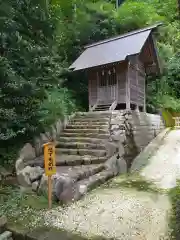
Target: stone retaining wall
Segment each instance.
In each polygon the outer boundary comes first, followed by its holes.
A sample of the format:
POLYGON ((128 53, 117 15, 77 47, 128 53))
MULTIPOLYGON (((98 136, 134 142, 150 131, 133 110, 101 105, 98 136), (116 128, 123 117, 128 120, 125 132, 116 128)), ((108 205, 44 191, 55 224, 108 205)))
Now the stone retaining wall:
POLYGON ((12 232, 7 230, 6 231, 7 219, 5 216, 0 216, 0 240, 13 240, 12 236, 12 232))
POLYGON ((139 152, 143 150, 152 140, 153 139, 165 128, 163 121, 163 120, 160 115, 151 114, 147 113, 139 112, 133 112, 130 119, 129 120, 133 126, 133 130, 134 140, 138 149, 139 152))
POLYGON ((60 135, 63 130, 69 122, 75 115, 76 114, 73 114, 69 116, 66 116, 63 120, 59 119, 55 124, 51 125, 47 131, 43 133, 40 134, 39 137, 35 137, 32 142, 34 142, 32 144, 28 143, 25 144, 23 148, 19 151, 19 155, 17 160, 16 161, 16 172, 24 168, 26 164, 25 163, 38 157, 42 155, 43 155, 43 144, 53 141, 54 143, 56 140, 60 135))
MULTIPOLYGON (((165 127, 162 120, 160 115, 151 114, 139 112, 131 111, 126 111, 123 110, 119 111, 113 111, 110 121, 110 125, 109 129, 110 133, 110 138, 107 142, 108 146, 109 142, 117 144, 120 143, 125 142, 126 135, 133 135, 134 141, 137 148, 139 152, 143 150, 153 138, 157 136, 161 130, 163 130, 165 127)), ((55 141, 60 135, 62 131, 66 126, 71 119, 76 115, 74 114, 67 117, 63 120, 58 120, 55 124, 51 126, 47 132, 40 134, 40 136, 35 138, 32 145, 28 143, 22 148, 19 155, 22 160, 25 161, 31 160, 43 154, 43 144, 49 141, 55 141)), ((111 147, 108 154, 110 158, 116 150, 114 147, 114 151, 111 147)), ((121 145, 119 145, 120 152, 124 151, 121 145)))
POLYGON ((60 135, 60 134, 62 131, 66 126, 73 117, 74 119, 75 114, 71 114, 73 115, 67 116, 62 120, 60 119, 54 124, 49 128, 49 130, 44 133, 40 134, 40 136, 35 138, 34 141, 33 145, 35 150, 35 156, 37 157, 43 154, 43 150, 42 145, 50 141, 56 141, 56 140, 60 135))
MULTIPOLYGON (((163 122, 160 116, 151 114, 132 111, 126 111, 117 111, 97 113, 91 113, 95 117, 100 118, 105 114, 107 121, 107 136, 101 143, 106 151, 106 160, 103 164, 103 169, 108 172, 108 177, 127 172, 127 168, 129 170, 134 159, 161 131, 164 127, 163 122)), ((27 143, 21 151, 18 159, 16 162, 16 172, 19 183, 24 187, 30 188, 35 191, 39 189, 47 188, 47 177, 43 178, 44 168, 33 166, 27 166, 25 163, 43 154, 43 144, 49 141, 56 141, 63 129, 74 116, 74 114, 63 121, 59 121, 51 127, 51 131, 41 134, 39 138, 36 138, 34 146, 29 143, 27 143)), ((74 189, 74 182, 69 180, 68 183, 63 180, 66 189, 74 189)), ((56 184, 57 176, 56 174, 53 178, 56 184)), ((106 180, 106 175, 101 177, 106 180)), ((89 116, 89 113, 83 113, 85 114, 89 116)), ((43 155, 42 158, 42 163, 43 161, 43 155)), ((95 179, 97 182, 96 176, 95 179)))
POLYGON ((122 157, 126 160, 128 170, 130 168, 133 160, 161 131, 165 128, 163 121, 160 115, 150 114, 142 112, 130 111, 113 111, 110 121, 110 140, 116 147, 116 152, 122 157))

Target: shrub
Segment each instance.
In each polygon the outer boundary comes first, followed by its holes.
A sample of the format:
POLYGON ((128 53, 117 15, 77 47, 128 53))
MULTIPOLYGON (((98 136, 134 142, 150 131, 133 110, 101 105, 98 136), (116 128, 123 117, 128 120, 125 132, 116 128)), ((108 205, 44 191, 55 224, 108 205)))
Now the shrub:
POLYGON ((48 98, 42 103, 40 113, 41 111, 42 117, 42 118, 41 122, 44 127, 47 127, 52 124, 60 118, 64 119, 64 116, 68 115, 77 110, 76 107, 76 103, 71 92, 66 88, 58 88, 54 89, 54 88, 50 90, 52 91, 48 91, 48 98))
POLYGON ((172 204, 172 213, 170 219, 170 227, 172 231, 171 236, 172 234, 172 239, 180 239, 180 182, 178 182, 176 187, 171 190, 170 191, 170 197, 172 204))

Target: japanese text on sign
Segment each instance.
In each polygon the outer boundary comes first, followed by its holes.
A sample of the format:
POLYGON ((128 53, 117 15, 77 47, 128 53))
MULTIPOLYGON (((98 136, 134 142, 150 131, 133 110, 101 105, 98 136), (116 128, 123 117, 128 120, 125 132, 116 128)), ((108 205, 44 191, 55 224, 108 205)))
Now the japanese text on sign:
POLYGON ((50 176, 56 173, 55 155, 55 146, 54 148, 53 144, 49 143, 47 144, 45 144, 44 147, 44 154, 45 170, 45 174, 48 176, 50 176))

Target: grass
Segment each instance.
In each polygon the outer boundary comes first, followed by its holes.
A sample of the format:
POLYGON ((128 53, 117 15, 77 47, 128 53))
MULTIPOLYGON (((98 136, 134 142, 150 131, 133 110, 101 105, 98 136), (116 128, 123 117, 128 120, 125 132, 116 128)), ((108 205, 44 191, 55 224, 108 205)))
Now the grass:
MULTIPOLYGON (((84 237, 79 234, 72 233, 63 229, 59 229, 51 227, 47 227, 45 224, 43 214, 48 208, 48 203, 47 199, 43 196, 38 196, 32 192, 28 192, 24 193, 17 187, 8 186, 0 185, 0 216, 5 215, 8 220, 8 225, 7 227, 9 231, 13 232, 13 240, 28 239, 53 239, 76 240, 109 240, 100 236, 89 238, 84 237)), ((53 207, 59 206, 55 203, 53 203, 53 207)))
POLYGON ((8 219, 9 224, 15 224, 20 226, 23 225, 25 229, 26 228, 30 228, 30 229, 34 227, 43 225, 43 221, 42 212, 47 210, 48 204, 47 199, 43 196, 38 196, 35 194, 31 192, 27 193, 23 193, 20 189, 16 187, 0 185, 0 216, 5 215, 8 219))
POLYGON ((132 174, 134 175, 122 176, 122 175, 117 177, 105 184, 105 187, 112 188, 127 188, 134 189, 138 191, 148 192, 155 193, 157 193, 156 194, 161 192, 161 190, 156 187, 153 183, 147 181, 140 176, 136 174, 132 174))
POLYGON ((171 215, 169 221, 169 226, 171 230, 171 239, 180 239, 180 181, 177 181, 177 186, 172 189, 169 191, 169 195, 171 202, 172 206, 171 215))

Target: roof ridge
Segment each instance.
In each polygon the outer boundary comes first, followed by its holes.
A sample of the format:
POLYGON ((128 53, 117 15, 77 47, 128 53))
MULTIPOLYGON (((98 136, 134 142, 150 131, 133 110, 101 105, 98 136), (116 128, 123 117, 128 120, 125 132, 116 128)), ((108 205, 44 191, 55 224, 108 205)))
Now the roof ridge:
POLYGON ((158 23, 156 24, 155 24, 151 26, 144 28, 139 29, 129 32, 128 32, 124 34, 119 35, 114 37, 109 38, 105 40, 100 41, 84 46, 85 49, 93 47, 99 45, 109 42, 117 40, 123 38, 128 37, 132 35, 137 34, 142 32, 147 31, 151 29, 151 30, 158 27, 158 26, 162 25, 162 23, 158 23))

